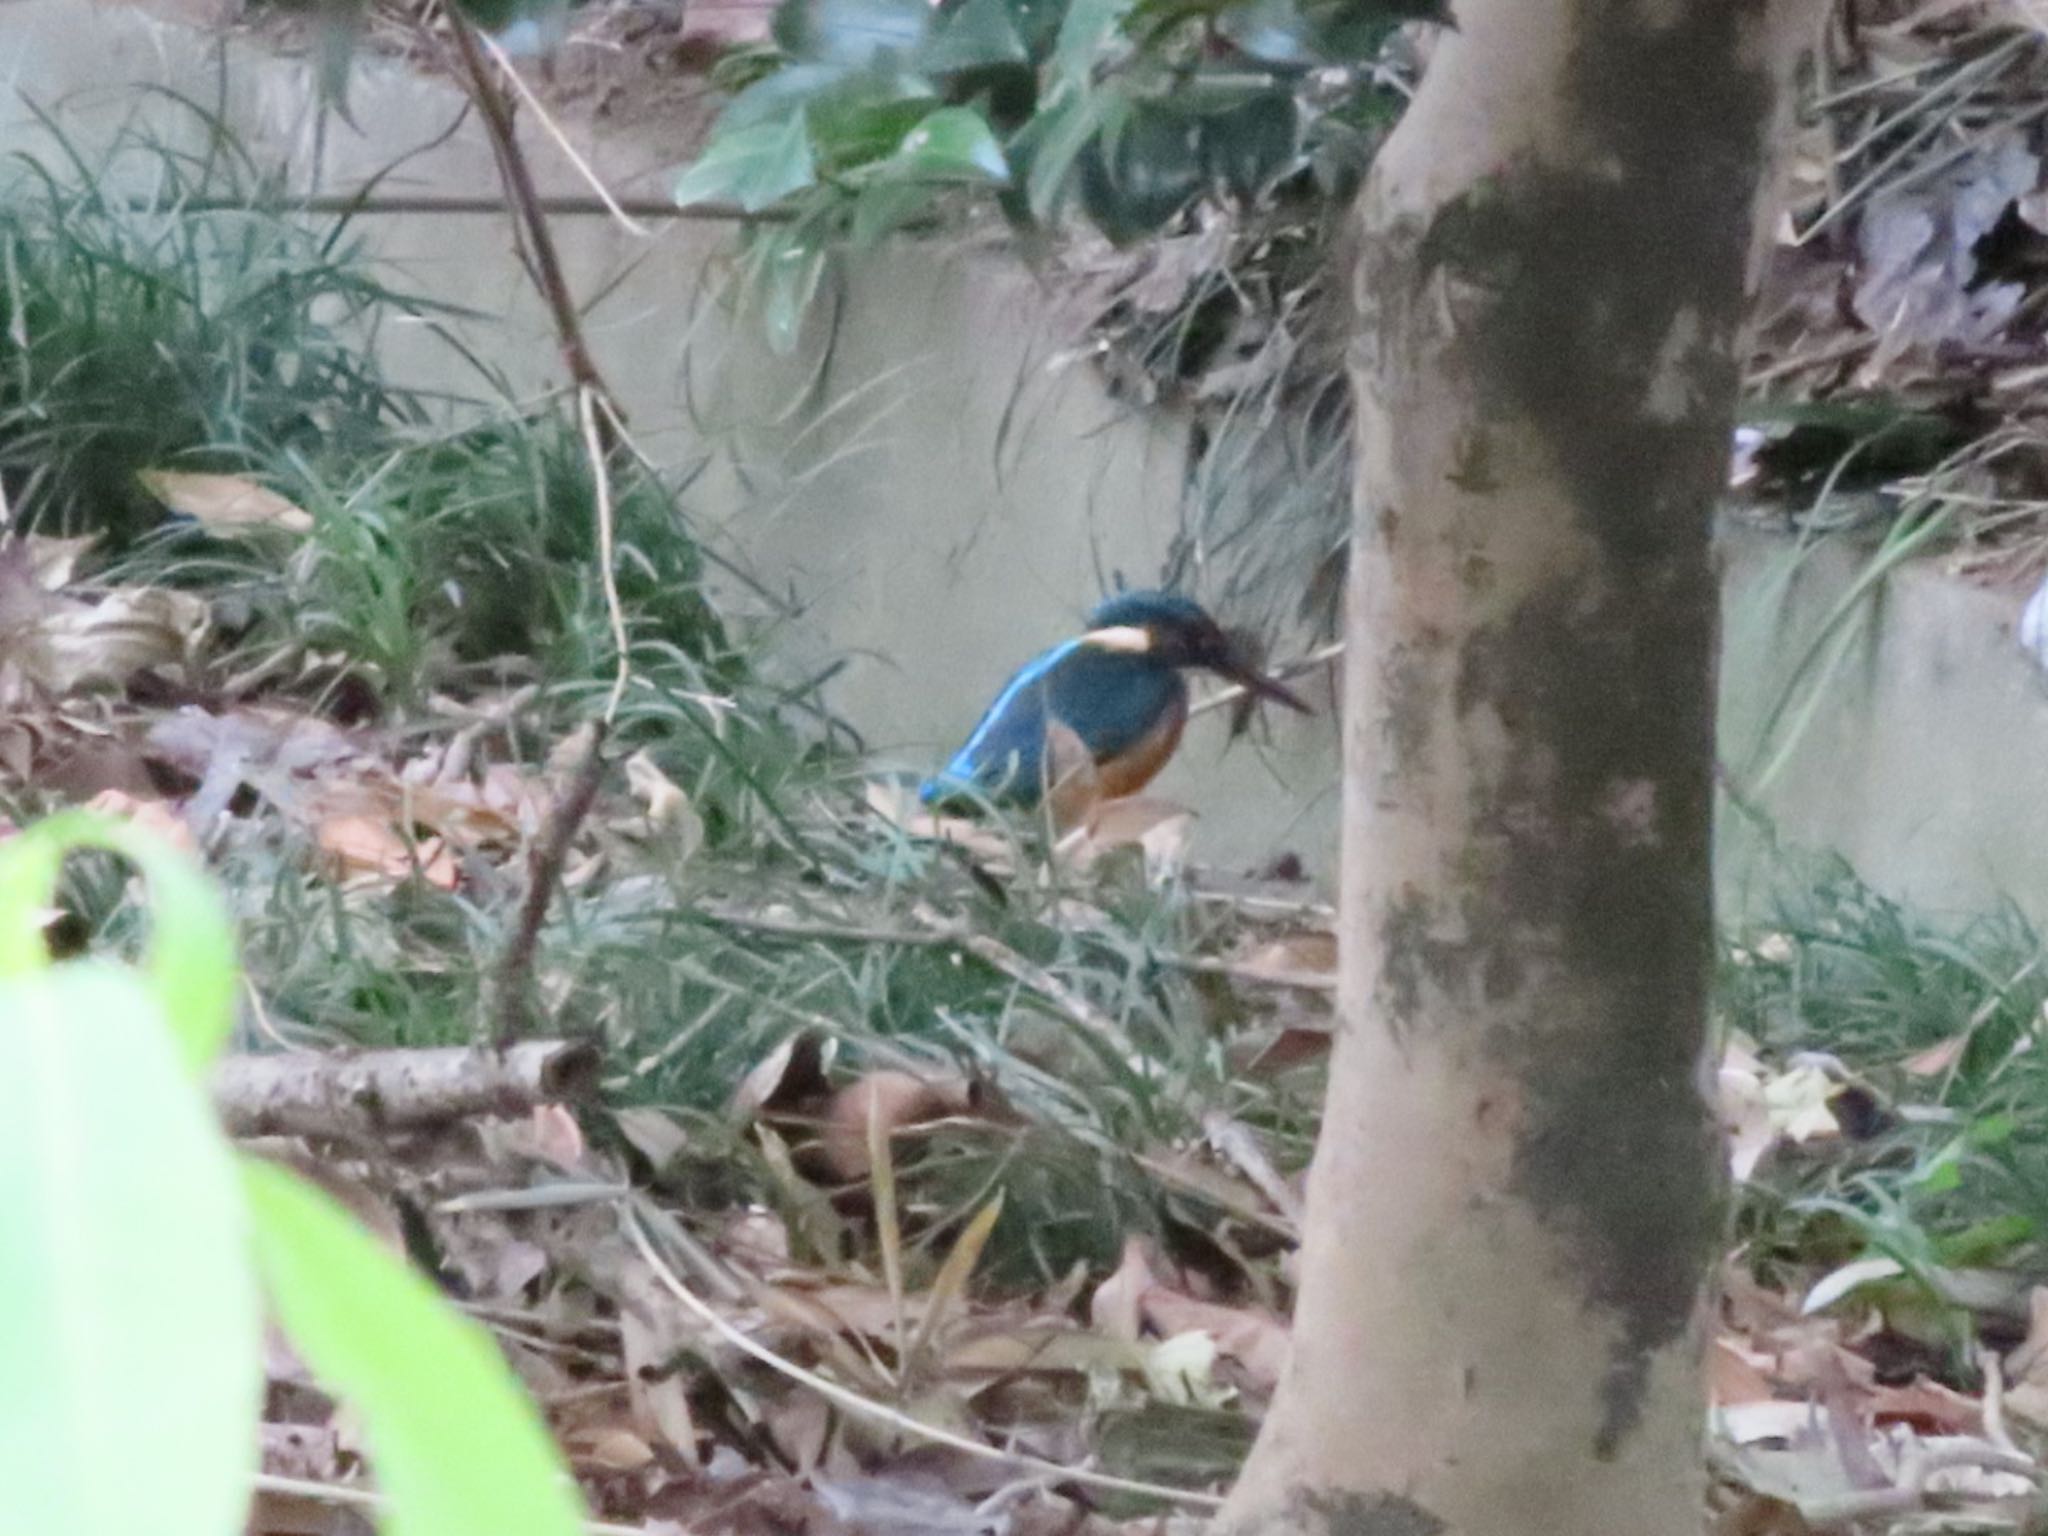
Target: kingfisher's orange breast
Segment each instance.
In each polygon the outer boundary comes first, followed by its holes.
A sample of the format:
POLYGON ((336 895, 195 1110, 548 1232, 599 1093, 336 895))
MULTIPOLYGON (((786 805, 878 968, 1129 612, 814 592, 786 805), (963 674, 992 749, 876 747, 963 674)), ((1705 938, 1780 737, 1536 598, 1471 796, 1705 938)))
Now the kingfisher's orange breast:
POLYGON ((1176 750, 1188 718, 1187 697, 1182 693, 1176 696, 1155 725, 1123 752, 1097 761, 1097 781, 1104 798, 1118 798, 1136 793, 1158 774, 1176 750))

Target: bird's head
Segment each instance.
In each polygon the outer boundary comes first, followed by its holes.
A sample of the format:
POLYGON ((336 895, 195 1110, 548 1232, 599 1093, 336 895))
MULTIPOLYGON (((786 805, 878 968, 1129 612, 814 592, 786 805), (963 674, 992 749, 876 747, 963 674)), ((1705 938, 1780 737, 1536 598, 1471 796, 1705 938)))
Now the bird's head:
POLYGON ((1305 714, 1313 711, 1290 690, 1258 671, 1243 645, 1193 600, 1177 594, 1159 591, 1136 591, 1117 594, 1101 603, 1090 616, 1089 640, 1102 648, 1141 655, 1169 668, 1205 668, 1243 686, 1255 695, 1278 702, 1305 714))

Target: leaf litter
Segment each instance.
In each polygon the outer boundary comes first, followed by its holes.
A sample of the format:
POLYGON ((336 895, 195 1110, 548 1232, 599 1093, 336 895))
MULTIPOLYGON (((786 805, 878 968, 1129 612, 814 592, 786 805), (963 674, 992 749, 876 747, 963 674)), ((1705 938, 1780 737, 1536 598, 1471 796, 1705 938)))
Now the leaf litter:
MULTIPOLYGON (((566 882, 585 921, 659 902, 762 938, 695 1006, 714 1034, 727 1004, 779 1021, 747 1062, 723 1061, 716 1113, 626 1091, 662 1078, 689 1028, 615 1052, 603 1104, 292 1149, 389 1239, 430 1255, 450 1293, 491 1328, 550 1416, 599 1515, 653 1532, 1072 1532, 1154 1526, 1172 1498, 1140 1498, 1116 1476, 1210 1493, 1224 1485, 1284 1367, 1304 1137, 1284 1133, 1280 1104, 1311 1103, 1328 1044, 1335 938, 1291 890, 1215 880, 1212 921, 1183 920, 1134 944, 1145 902, 1211 878, 1189 865, 1190 815, 1164 801, 1103 801, 1079 774, 1049 858, 996 824, 926 816, 896 781, 865 782, 851 802, 803 806, 799 834, 872 832, 811 886, 733 856, 728 811, 696 781, 644 748, 630 753, 579 841, 566 882), (1084 1073, 1197 1099, 1178 1063, 1099 1056, 1124 1031, 1049 934, 1127 945, 1121 990, 1166 973, 1241 1093, 1129 1153, 1167 1219, 1113 1237, 1112 1257, 1020 1283, 994 1276, 1038 1138, 1096 1136, 1065 1085, 1084 1073), (965 1049, 939 1053, 904 1034, 848 1042, 771 964, 778 930, 789 943, 843 945, 849 974, 890 953, 991 971, 1013 1003, 965 1049), (907 881, 908 851, 940 846, 961 873, 936 906, 881 899, 845 869, 907 881)), ((1865 436, 1909 444, 1881 483, 1980 499, 1973 555, 2048 560, 2016 519, 2048 495, 2038 404, 2048 212, 2038 100, 2047 46, 2011 13, 1983 4, 1861 7, 1827 105, 1808 116, 1797 205, 1774 255, 1753 373, 1777 409, 1746 448, 1750 489, 1782 495, 1865 436), (2015 447, 1969 459, 1989 399, 2015 447)), ((91 539, 0 542, 0 775, 12 789, 92 802, 220 856, 259 836, 295 853, 310 880, 358 913, 438 895, 480 911, 509 902, 575 745, 515 740, 532 685, 456 688, 410 719, 341 719, 327 657, 236 672, 207 598, 175 586, 94 582, 91 539)), ((1855 1246, 1827 1257, 1741 1252, 1730 1262, 1709 1354, 1717 1530, 1761 1535, 1952 1519, 1969 1528, 2024 1529, 2040 1489, 2037 1437, 2048 1432, 2048 1285, 1969 1290, 1969 1273, 1855 1246), (1960 1354, 1922 1348, 1928 1282, 1951 1286, 1936 1313, 1972 1335, 1960 1354)), ((1868 1115, 1930 1111, 1971 1045, 1968 1020, 1947 1039, 1881 1064, 1889 1101, 1839 1061, 1730 1037, 1718 1073, 1731 1176, 1751 1192, 1855 1156, 1868 1115)), ((263 1464, 275 1477, 367 1487, 370 1473, 347 1418, 274 1346, 263 1464)), ((316 534, 316 518, 252 477, 152 470, 142 483, 174 513, 224 540, 285 546, 316 534)), ((1164 313, 1213 266, 1224 237, 1204 230, 1114 283, 1145 314, 1164 313)), ((606 1005, 572 954, 542 972, 558 1025, 606 1005)), ((436 975, 403 933, 367 941, 378 964, 436 975)), ((718 692, 717 739, 748 724, 718 692)), ((1269 346, 1243 366, 1279 367, 1269 346)))

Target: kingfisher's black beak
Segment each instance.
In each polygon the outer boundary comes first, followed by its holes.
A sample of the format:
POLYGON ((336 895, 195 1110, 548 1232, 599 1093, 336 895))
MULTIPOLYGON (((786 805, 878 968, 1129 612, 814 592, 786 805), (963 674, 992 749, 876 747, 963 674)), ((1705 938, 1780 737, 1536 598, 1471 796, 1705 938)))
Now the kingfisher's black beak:
POLYGON ((1242 643, 1227 638, 1210 664, 1211 669, 1227 679, 1244 687, 1252 696, 1281 704, 1303 714, 1314 714, 1312 708, 1297 695, 1277 681, 1265 675, 1250 659, 1242 643))

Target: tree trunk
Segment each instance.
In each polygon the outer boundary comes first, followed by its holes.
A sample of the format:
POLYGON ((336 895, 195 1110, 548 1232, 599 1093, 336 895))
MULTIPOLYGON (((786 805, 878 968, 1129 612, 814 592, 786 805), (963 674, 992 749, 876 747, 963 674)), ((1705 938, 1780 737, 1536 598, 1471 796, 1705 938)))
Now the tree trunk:
POLYGON ((1223 1521, 1226 1529, 1360 1536, 1647 1536, 1699 1530, 1703 1396, 1698 1354, 1720 1203, 1703 1053, 1712 947, 1710 871, 1716 587, 1710 560, 1711 509, 1726 477, 1745 292, 1771 107, 1799 17, 1756 0, 1465 0, 1364 194, 1353 280, 1359 447, 1347 655, 1340 1035, 1309 1198, 1293 1363, 1223 1521))

